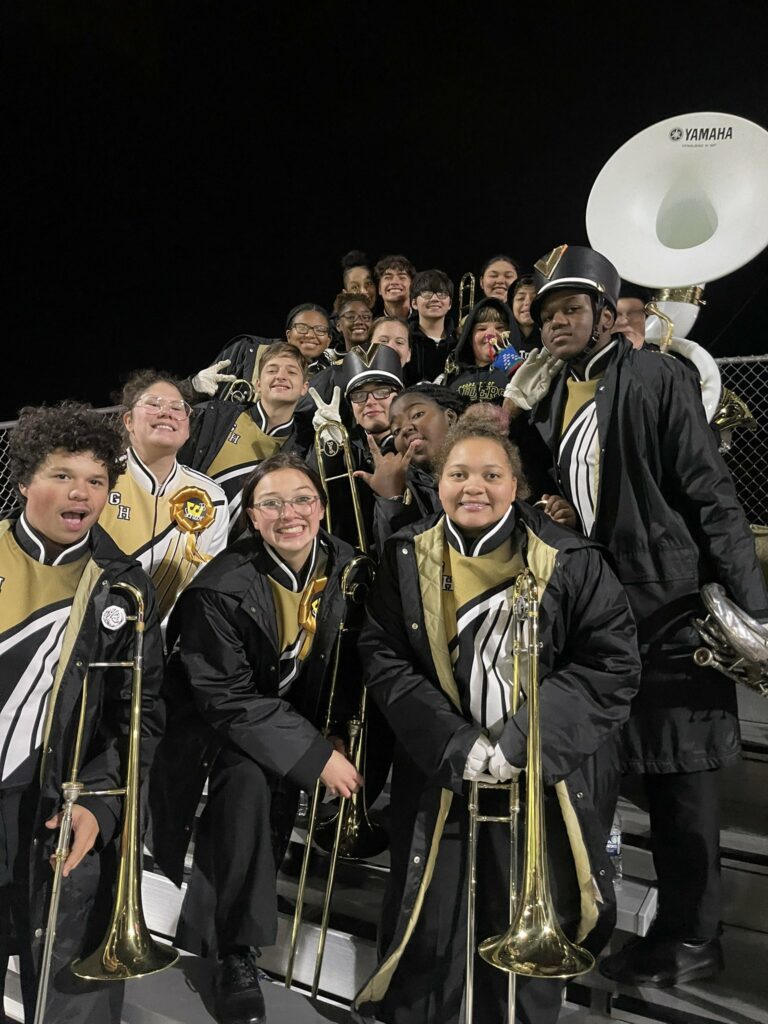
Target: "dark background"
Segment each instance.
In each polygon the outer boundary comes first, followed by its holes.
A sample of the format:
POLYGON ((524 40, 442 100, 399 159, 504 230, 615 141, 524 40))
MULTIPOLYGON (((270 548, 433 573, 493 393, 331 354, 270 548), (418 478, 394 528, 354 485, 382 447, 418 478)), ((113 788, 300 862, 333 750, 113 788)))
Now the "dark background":
MULTIPOLYGON (((126 371, 146 364, 188 374, 202 367, 236 333, 280 334, 287 309, 299 301, 331 302, 340 285, 339 257, 351 247, 363 248, 371 258, 402 250, 420 267, 440 266, 457 278, 496 251, 508 251, 529 264, 557 243, 586 243, 584 214, 590 187, 603 164, 626 139, 654 122, 685 112, 712 110, 740 115, 768 126, 768 89, 765 48, 768 14, 763 0, 710 4, 458 3, 211 3, 108 0, 44 3, 25 0, 4 6, 1 53, 6 85, 2 92, 4 267, 1 312, 5 356, 0 417, 9 419, 23 403, 77 396, 104 405, 126 371)), ((767 252, 708 289, 709 303, 691 334, 717 355, 766 352, 767 252)))

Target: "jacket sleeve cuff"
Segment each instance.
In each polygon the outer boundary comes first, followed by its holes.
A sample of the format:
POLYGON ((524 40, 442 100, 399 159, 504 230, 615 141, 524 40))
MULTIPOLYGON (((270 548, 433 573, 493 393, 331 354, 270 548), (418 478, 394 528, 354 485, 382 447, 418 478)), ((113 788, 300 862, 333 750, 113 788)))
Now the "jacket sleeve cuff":
POLYGON ((463 776, 470 750, 483 732, 478 726, 467 724, 459 728, 453 735, 446 746, 437 780, 441 785, 458 793, 462 793, 463 785, 463 776))
POLYGON ((498 744, 508 763, 520 769, 526 768, 527 756, 528 736, 522 730, 514 718, 507 722, 499 739, 498 744))
POLYGON ((78 800, 78 804, 84 807, 92 813, 98 821, 99 835, 96 842, 96 848, 100 849, 109 844, 116 835, 119 826, 120 802, 110 799, 95 797, 83 797, 78 800))
POLYGON ((293 782, 305 788, 312 789, 319 778, 334 749, 332 744, 319 733, 306 752, 294 765, 286 775, 293 782))

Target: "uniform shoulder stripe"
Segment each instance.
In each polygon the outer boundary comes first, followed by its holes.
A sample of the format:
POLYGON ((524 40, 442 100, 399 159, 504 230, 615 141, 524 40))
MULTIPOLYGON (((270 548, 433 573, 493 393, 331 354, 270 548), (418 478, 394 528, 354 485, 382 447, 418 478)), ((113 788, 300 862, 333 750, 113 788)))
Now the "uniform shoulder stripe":
POLYGON ((204 486, 210 490, 212 499, 215 504, 221 504, 226 503, 226 496, 223 490, 210 476, 186 466, 180 466, 184 472, 191 477, 199 481, 204 486))

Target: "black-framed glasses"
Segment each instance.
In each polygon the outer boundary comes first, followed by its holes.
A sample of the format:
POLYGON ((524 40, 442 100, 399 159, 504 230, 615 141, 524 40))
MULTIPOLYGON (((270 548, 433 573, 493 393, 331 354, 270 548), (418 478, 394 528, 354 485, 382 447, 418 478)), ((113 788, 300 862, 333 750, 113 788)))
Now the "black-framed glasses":
POLYGON ((165 397, 152 395, 146 395, 137 400, 134 407, 140 407, 145 409, 152 414, 158 415, 167 410, 173 419, 187 419, 191 414, 191 406, 186 401, 179 399, 169 399, 165 397))
POLYGON ((310 515, 319 499, 317 495, 300 495, 292 499, 271 498, 251 504, 250 508, 259 510, 269 519, 277 518, 284 514, 285 506, 290 506, 297 513, 304 516, 310 515))
POLYGON ((371 313, 355 313, 351 312, 340 314, 339 318, 344 320, 349 324, 359 321, 368 324, 372 323, 373 317, 371 313))
POLYGON ((351 403, 358 405, 364 405, 370 397, 380 400, 386 399, 397 390, 394 386, 383 386, 371 390, 361 389, 357 389, 349 393, 348 398, 351 403))
POLYGON ((320 338, 328 336, 330 333, 330 329, 325 326, 314 326, 306 324, 302 322, 295 322, 290 326, 301 336, 306 336, 309 332, 314 333, 316 337, 320 338))
POLYGON ((421 291, 415 297, 424 299, 428 301, 433 297, 441 301, 450 299, 450 294, 445 291, 421 291))

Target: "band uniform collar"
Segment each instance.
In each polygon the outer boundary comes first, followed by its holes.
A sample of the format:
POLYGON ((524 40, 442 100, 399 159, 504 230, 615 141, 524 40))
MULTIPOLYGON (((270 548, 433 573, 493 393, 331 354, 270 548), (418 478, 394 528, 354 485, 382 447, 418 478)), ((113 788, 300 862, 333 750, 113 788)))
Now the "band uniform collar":
POLYGON ((65 548, 53 557, 47 556, 43 535, 33 528, 29 523, 23 512, 14 526, 14 536, 21 549, 30 557, 42 565, 58 566, 71 563, 83 557, 90 550, 90 530, 77 542, 65 548))

